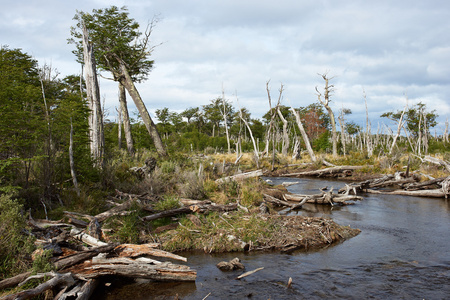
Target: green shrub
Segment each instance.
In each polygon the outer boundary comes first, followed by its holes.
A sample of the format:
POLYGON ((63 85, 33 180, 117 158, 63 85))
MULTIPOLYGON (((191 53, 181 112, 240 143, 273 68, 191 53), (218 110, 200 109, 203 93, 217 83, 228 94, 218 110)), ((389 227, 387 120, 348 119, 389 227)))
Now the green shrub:
POLYGON ((178 208, 180 207, 180 203, 178 198, 174 196, 166 195, 163 198, 163 200, 156 203, 154 207, 154 209, 162 211, 165 210, 173 209, 178 208))
POLYGON ((6 278, 17 273, 25 271, 30 266, 30 255, 34 247, 33 242, 33 238, 24 234, 24 230, 26 226, 25 219, 21 213, 23 206, 6 194, 5 195, 0 196, 0 279, 6 278))

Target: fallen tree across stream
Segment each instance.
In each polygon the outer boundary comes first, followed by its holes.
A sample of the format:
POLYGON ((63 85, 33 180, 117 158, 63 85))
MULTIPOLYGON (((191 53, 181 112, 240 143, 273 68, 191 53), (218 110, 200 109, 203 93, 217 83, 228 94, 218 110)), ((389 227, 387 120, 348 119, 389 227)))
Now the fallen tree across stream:
POLYGON ((356 170, 368 167, 373 167, 371 166, 337 166, 333 167, 328 168, 311 171, 307 171, 295 173, 281 174, 280 177, 301 177, 305 176, 324 177, 346 177, 351 176, 354 170, 356 170))

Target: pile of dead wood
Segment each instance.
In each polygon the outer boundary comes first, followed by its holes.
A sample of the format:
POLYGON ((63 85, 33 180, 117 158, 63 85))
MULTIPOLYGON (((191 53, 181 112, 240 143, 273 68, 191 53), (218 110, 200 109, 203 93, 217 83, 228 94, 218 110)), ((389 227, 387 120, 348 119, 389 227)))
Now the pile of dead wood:
MULTIPOLYGON (((263 194, 264 198, 264 204, 271 204, 271 205, 285 208, 289 208, 289 210, 300 209, 306 203, 329 205, 333 206, 336 205, 345 205, 352 204, 356 201, 359 201, 363 199, 362 197, 354 195, 344 195, 338 194, 333 192, 333 187, 328 192, 325 187, 320 193, 316 194, 309 195, 297 194, 292 193, 278 189, 265 189, 263 194)), ((264 209, 261 206, 260 209, 264 209)))
POLYGON ((355 195, 361 192, 379 194, 401 195, 412 196, 434 197, 439 198, 447 198, 450 194, 450 176, 433 179, 424 182, 420 182, 420 177, 414 174, 411 175, 406 172, 398 172, 393 175, 386 175, 380 178, 368 180, 362 182, 349 184, 339 190, 339 193, 346 195, 350 195, 352 193, 355 195))
POLYGON ((113 275, 134 278, 142 278, 157 281, 195 281, 197 272, 184 265, 175 264, 169 261, 154 260, 155 257, 186 262, 186 258, 159 249, 158 243, 140 245, 130 244, 109 244, 102 242, 86 233, 76 229, 68 224, 38 220, 32 220, 34 227, 32 233, 39 237, 36 242, 42 246, 37 252, 47 249, 52 249, 54 257, 50 259, 55 271, 31 276, 30 272, 25 273, 0 281, 0 289, 9 288, 22 285, 32 279, 46 279, 46 281, 34 288, 6 296, 0 299, 29 299, 45 292, 51 290, 54 299, 65 299, 69 297, 76 297, 76 299, 89 299, 100 279, 106 275, 113 275))
POLYGON ((305 177, 309 176, 316 177, 348 177, 353 175, 353 171, 356 170, 369 167, 373 167, 371 166, 333 166, 331 167, 317 170, 300 172, 296 173, 292 173, 284 174, 280 175, 280 177, 305 177))

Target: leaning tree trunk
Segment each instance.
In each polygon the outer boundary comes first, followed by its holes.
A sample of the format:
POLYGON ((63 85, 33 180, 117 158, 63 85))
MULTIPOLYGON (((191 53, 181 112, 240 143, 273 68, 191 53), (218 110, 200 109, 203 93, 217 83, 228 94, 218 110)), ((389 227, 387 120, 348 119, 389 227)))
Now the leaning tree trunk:
POLYGON ((84 24, 83 25, 83 55, 85 67, 84 68, 84 74, 85 78, 88 103, 90 111, 89 119, 90 135, 90 141, 91 155, 94 160, 96 166, 102 166, 102 160, 104 144, 103 121, 100 100, 100 92, 97 77, 93 46, 89 41, 88 32, 84 24))
POLYGON ((131 130, 131 125, 128 111, 127 106, 126 95, 125 88, 123 84, 119 82, 119 93, 120 111, 122 116, 122 120, 124 129, 127 148, 129 154, 132 155, 134 154, 134 145, 131 130))
POLYGON ((310 156, 312 161, 315 162, 317 160, 315 156, 308 137, 301 121, 301 119, 299 113, 292 107, 291 106, 291 111, 292 111, 296 119, 297 124, 301 133, 303 139, 308 152, 310 156))
POLYGON ((120 70, 121 76, 119 80, 124 86, 127 90, 129 94, 132 98, 136 106, 151 137, 153 141, 157 151, 160 156, 166 156, 167 153, 157 130, 156 126, 152 120, 144 103, 139 93, 134 84, 126 66, 124 62, 120 62, 120 70))

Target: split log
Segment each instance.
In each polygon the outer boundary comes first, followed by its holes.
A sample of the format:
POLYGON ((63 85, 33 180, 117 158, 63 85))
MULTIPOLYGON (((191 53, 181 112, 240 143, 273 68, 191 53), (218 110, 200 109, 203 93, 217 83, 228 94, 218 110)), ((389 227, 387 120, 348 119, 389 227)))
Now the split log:
POLYGON ((106 243, 101 241, 86 233, 81 232, 81 231, 76 229, 72 229, 70 233, 74 238, 82 241, 85 243, 96 247, 109 245, 106 243))
POLYGON ((255 170, 257 171, 253 171, 235 175, 222 178, 216 180, 216 183, 222 183, 230 181, 243 180, 248 178, 264 176, 262 170, 255 170))
POLYGON ((282 177, 290 177, 311 176, 315 176, 319 177, 326 176, 332 176, 336 177, 344 173, 346 176, 350 174, 346 174, 349 172, 351 173, 354 170, 361 169, 365 167, 373 167, 371 166, 336 166, 338 167, 333 167, 312 171, 307 171, 298 173, 284 174, 279 176, 282 177))
POLYGON ((188 266, 178 265, 166 262, 158 265, 142 264, 138 263, 130 264, 104 264, 94 265, 87 263, 79 267, 74 275, 78 277, 88 279, 97 278, 101 276, 110 275, 122 276, 126 277, 148 279, 158 281, 195 281, 196 277, 196 271, 189 268, 188 266))
POLYGON ((98 247, 84 251, 79 252, 74 254, 63 257, 55 261, 54 264, 57 270, 60 270, 74 265, 89 259, 99 254, 100 253, 108 252, 115 248, 118 245, 114 244, 108 244, 110 245, 98 247))
POLYGON ((122 244, 115 247, 114 252, 120 257, 136 257, 144 255, 148 255, 152 256, 170 258, 172 259, 186 262, 187 258, 165 251, 156 248, 160 244, 154 243, 152 244, 145 244, 141 245, 129 244, 122 244))
POLYGON ((3 300, 16 300, 29 299, 33 297, 37 296, 41 294, 47 290, 54 288, 59 285, 64 285, 69 286, 74 283, 74 279, 71 273, 60 274, 58 273, 54 273, 53 278, 39 285, 35 288, 27 290, 21 292, 6 296, 1 298, 3 300))

